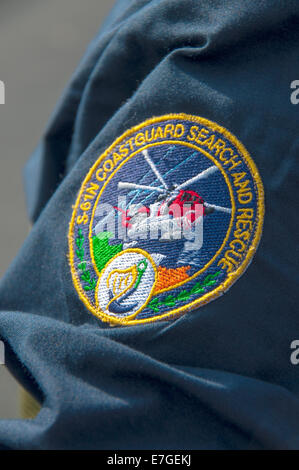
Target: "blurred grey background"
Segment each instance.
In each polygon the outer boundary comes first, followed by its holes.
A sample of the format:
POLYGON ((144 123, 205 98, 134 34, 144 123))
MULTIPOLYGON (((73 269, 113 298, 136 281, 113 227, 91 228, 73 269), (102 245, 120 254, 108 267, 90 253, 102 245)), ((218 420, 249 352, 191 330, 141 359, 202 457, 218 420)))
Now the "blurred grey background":
MULTIPOLYGON (((0 78, 6 85, 6 103, 0 105, 0 218, 1 222, 0 241, 0 275, 2 276, 21 246, 29 230, 24 200, 22 173, 24 165, 37 143, 58 99, 91 39, 95 35, 113 4, 115 0, 50 0, 0 0, 0 78)), ((19 418, 19 392, 17 384, 4 367, 0 364, 0 418, 19 418)))

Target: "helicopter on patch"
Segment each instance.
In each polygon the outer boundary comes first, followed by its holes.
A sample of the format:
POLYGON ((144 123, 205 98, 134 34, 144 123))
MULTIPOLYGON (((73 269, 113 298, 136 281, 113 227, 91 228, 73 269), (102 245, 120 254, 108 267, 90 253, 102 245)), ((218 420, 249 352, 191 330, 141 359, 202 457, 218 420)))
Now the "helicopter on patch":
POLYGON ((173 183, 170 187, 161 174, 152 160, 147 150, 142 150, 142 154, 145 160, 161 184, 159 187, 120 181, 118 184, 119 191, 125 189, 129 190, 157 192, 157 196, 155 202, 148 207, 137 204, 132 204, 126 209, 115 206, 113 207, 121 213, 121 223, 127 230, 128 236, 133 240, 136 234, 140 237, 145 236, 150 232, 154 233, 161 229, 160 241, 167 241, 177 239, 181 237, 182 229, 187 230, 191 230, 197 225, 202 224, 204 217, 209 215, 216 211, 231 213, 231 209, 206 202, 196 191, 186 188, 218 171, 218 167, 213 165, 180 184, 173 183))

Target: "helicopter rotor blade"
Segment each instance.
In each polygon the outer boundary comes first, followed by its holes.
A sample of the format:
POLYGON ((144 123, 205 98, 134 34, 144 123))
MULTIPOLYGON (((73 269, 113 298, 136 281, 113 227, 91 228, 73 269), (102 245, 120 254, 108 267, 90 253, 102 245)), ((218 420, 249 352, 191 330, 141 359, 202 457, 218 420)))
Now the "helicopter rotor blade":
POLYGON ((216 205, 210 204, 205 202, 204 205, 205 207, 213 209, 217 211, 228 213, 231 213, 231 208, 228 208, 216 205))
POLYGON ((201 179, 205 178, 211 174, 218 170, 218 167, 214 165, 199 173, 198 175, 197 175, 184 182, 176 187, 176 190, 180 190, 186 187, 187 186, 191 185, 201 179))
POLYGON ((139 190, 137 189, 148 191, 155 191, 164 194, 165 192, 165 190, 161 188, 144 185, 139 185, 134 183, 124 182, 119 182, 118 185, 118 189, 134 189, 139 190))
POLYGON ((142 153, 146 161, 149 165, 156 176, 160 181, 166 190, 170 189, 169 188, 164 179, 158 170, 156 166, 150 157, 147 149, 146 149, 142 151, 142 153))

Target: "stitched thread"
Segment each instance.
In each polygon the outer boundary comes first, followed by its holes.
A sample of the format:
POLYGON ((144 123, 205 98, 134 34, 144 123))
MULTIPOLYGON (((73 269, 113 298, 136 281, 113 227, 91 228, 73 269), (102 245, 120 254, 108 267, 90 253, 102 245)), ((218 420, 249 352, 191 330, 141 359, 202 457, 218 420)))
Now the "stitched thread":
POLYGON ((95 289, 97 283, 96 279, 91 277, 90 270, 86 269, 87 265, 87 263, 84 259, 84 238, 83 233, 81 227, 78 231, 78 235, 76 239, 76 247, 77 245, 76 253, 80 261, 79 265, 78 263, 78 268, 81 273, 81 279, 88 284, 83 285, 83 289, 86 291, 90 291, 95 289))
POLYGON ((154 295, 166 290, 170 287, 172 287, 183 281, 187 280, 189 277, 187 270, 190 269, 190 266, 184 266, 176 268, 171 268, 169 269, 163 266, 158 266, 158 277, 154 292, 154 295))
MULTIPOLYGON (((153 269, 153 278, 151 282, 152 286, 147 298, 146 302, 136 311, 129 315, 125 318, 119 318, 117 323, 126 323, 131 320, 132 320, 147 306, 149 302, 152 297, 155 284, 157 277, 157 268, 150 254, 143 250, 139 248, 131 248, 119 253, 117 253, 106 265, 105 269, 109 269, 109 265, 110 265, 116 260, 120 257, 126 256, 128 253, 132 254, 132 253, 141 255, 146 258, 149 263, 153 269)), ((114 318, 106 314, 102 309, 100 305, 99 297, 103 297, 103 293, 100 288, 102 277, 105 277, 105 271, 102 271, 99 278, 96 289, 96 304, 98 311, 101 312, 101 316, 112 324, 114 319, 114 318)), ((139 272, 139 276, 137 276, 137 281, 135 281, 135 286, 136 288, 140 285, 141 278, 147 267, 144 264, 144 269, 140 268, 140 264, 139 262, 137 265, 140 269, 139 272)))
MULTIPOLYGON (((110 175, 103 185, 96 199, 92 213, 90 224, 90 235, 92 232, 92 222, 94 218, 94 214, 98 203, 106 187, 110 180, 114 177, 117 172, 121 168, 132 158, 141 151, 147 148, 153 148, 162 144, 180 144, 192 149, 196 150, 200 152, 208 158, 218 167, 222 174, 227 184, 230 194, 232 210, 230 224, 225 238, 221 246, 214 256, 203 268, 188 279, 188 281, 191 280, 199 275, 211 265, 223 249, 228 239, 233 225, 233 221, 235 214, 235 204, 233 191, 232 186, 227 175, 219 162, 212 156, 209 153, 193 144, 183 141, 164 141, 156 143, 152 144, 149 144, 142 149, 137 150, 119 164, 119 165, 110 175)), ((93 262, 95 263, 93 252, 91 249, 91 257, 93 262)), ((183 281, 175 286, 176 288, 187 281, 183 281)), ((92 236, 89 237, 90 243, 90 247, 92 244, 92 236)), ((96 273, 100 276, 100 271, 96 273)), ((95 264, 96 270, 97 272, 97 267, 95 264)), ((103 157, 105 157, 105 153, 103 157)))
MULTIPOLYGON (((170 114, 152 118, 147 120, 128 130, 115 141, 96 161, 87 174, 83 183, 75 204, 69 230, 70 266, 74 284, 81 299, 88 309, 101 319, 117 324, 125 324, 129 325, 153 322, 159 320, 168 318, 180 314, 207 303, 216 298, 228 289, 242 274, 249 264, 260 240, 263 225, 264 207, 264 196, 263 185, 257 169, 254 162, 245 148, 242 144, 236 137, 224 128, 216 123, 200 117, 181 113, 179 114, 170 114), (91 305, 89 300, 82 289, 74 261, 74 253, 73 249, 74 241, 74 228, 78 209, 80 205, 82 195, 93 174, 100 164, 116 147, 121 142, 146 126, 155 123, 162 122, 168 119, 183 119, 206 126, 215 131, 221 134, 233 144, 237 149, 250 172, 254 181, 254 185, 257 202, 255 225, 251 246, 246 255, 238 267, 233 272, 228 274, 227 278, 218 286, 214 289, 184 306, 164 313, 160 315, 133 321, 128 321, 128 319, 114 319, 104 314, 100 313, 91 305)), ((231 163, 230 170, 239 164, 234 162, 232 157, 223 164, 231 163)), ((208 156, 202 149, 195 145, 190 145, 190 147, 202 152, 208 156)), ((182 142, 169 141, 163 143, 169 143, 173 144, 182 142)))
POLYGON ((109 243, 109 239, 114 235, 109 232, 102 232, 94 236, 92 240, 93 244, 93 251, 95 263, 99 272, 101 272, 109 260, 115 256, 115 255, 123 250, 123 244, 119 244, 111 245, 109 243))
POLYGON ((195 294, 204 293, 206 288, 216 283, 216 278, 221 274, 221 270, 215 273, 216 274, 206 276, 202 283, 197 282, 190 291, 185 290, 181 292, 175 297, 172 295, 167 296, 165 299, 159 301, 158 297, 154 299, 148 304, 148 307, 152 309, 155 313, 159 312, 161 306, 165 305, 170 307, 174 307, 177 303, 182 302, 189 300, 190 297, 195 294))

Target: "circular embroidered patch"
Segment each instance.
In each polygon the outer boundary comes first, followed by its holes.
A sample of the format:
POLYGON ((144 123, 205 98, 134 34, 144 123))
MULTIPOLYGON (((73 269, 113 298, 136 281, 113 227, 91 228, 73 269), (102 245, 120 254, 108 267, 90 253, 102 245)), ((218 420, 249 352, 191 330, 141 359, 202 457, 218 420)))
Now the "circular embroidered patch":
POLYGON ((182 114, 172 114, 151 119, 129 130, 112 144, 95 162, 82 184, 73 212, 69 233, 69 254, 73 281, 80 298, 91 312, 99 318, 112 324, 130 325, 172 318, 201 306, 223 294, 242 274, 250 262, 260 240, 264 214, 263 186, 255 164, 242 144, 226 129, 204 118, 182 114))

